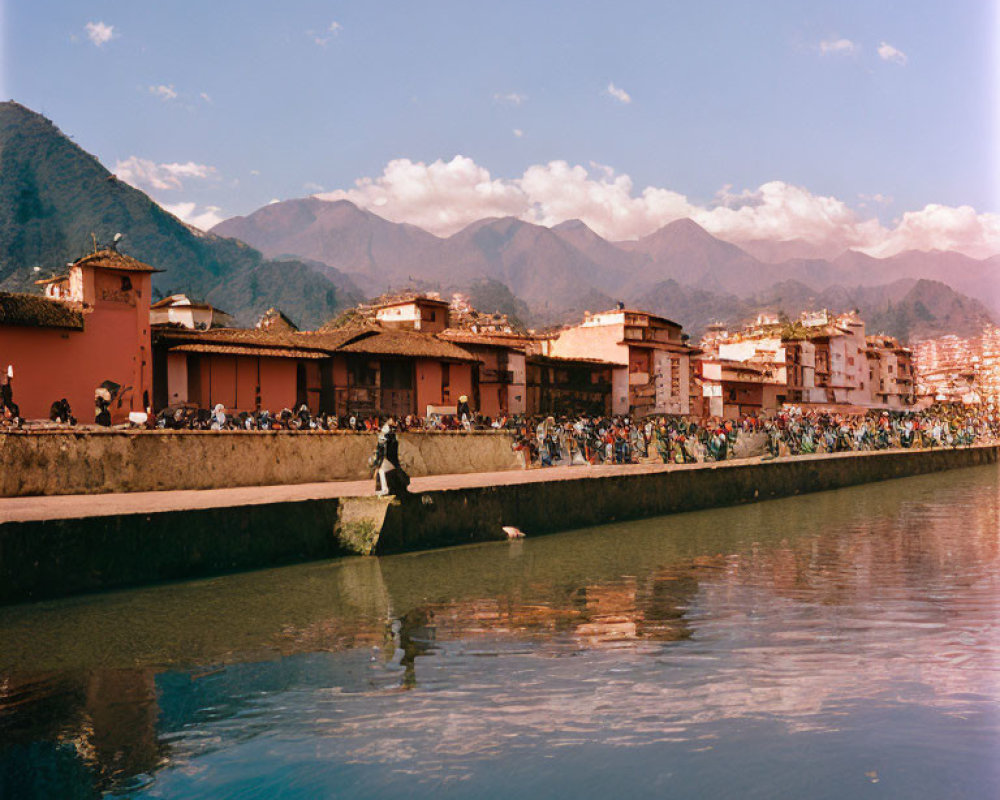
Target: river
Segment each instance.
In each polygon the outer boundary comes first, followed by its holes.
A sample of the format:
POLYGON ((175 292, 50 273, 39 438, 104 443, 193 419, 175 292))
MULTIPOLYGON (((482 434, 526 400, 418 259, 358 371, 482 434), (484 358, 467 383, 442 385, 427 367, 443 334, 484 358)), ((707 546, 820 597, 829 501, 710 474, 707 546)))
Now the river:
POLYGON ((350 797, 993 798, 1000 794, 1000 470, 991 465, 725 509, 675 515, 527 539, 382 558, 355 558, 0 609, 0 798, 304 798, 350 797))

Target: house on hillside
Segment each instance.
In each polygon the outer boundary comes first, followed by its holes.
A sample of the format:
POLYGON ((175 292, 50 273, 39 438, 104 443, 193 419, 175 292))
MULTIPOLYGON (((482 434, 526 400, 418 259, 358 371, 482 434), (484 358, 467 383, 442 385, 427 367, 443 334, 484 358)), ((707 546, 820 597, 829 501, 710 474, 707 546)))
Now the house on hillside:
POLYGON ((232 317, 226 312, 207 304, 191 301, 185 294, 173 294, 151 305, 150 310, 150 325, 174 325, 190 329, 205 330, 216 327, 222 327, 232 322, 232 317))
POLYGON ((439 333, 450 326, 450 308, 448 303, 440 299, 424 294, 410 294, 373 303, 374 319, 386 327, 398 327, 426 333, 439 333))
POLYGON ((294 332, 299 330, 298 326, 283 312, 275 307, 271 307, 259 318, 255 326, 255 329, 264 330, 290 332, 294 332))
POLYGON ((66 397, 79 420, 93 422, 94 390, 106 380, 121 385, 120 401, 111 405, 112 421, 124 421, 130 411, 141 411, 152 403, 152 372, 149 315, 153 267, 113 249, 96 250, 70 264, 66 274, 40 282, 44 295, 0 293, 0 360, 14 367, 13 397, 25 418, 47 418, 52 402, 66 397))

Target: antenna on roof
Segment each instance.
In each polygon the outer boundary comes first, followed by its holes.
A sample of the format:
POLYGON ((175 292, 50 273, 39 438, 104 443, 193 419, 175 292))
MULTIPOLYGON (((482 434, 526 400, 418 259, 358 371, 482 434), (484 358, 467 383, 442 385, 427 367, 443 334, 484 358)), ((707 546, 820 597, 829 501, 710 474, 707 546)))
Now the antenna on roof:
POLYGON ((96 254, 98 251, 98 247, 97 243, 96 234, 93 232, 91 233, 93 245, 93 252, 96 254))

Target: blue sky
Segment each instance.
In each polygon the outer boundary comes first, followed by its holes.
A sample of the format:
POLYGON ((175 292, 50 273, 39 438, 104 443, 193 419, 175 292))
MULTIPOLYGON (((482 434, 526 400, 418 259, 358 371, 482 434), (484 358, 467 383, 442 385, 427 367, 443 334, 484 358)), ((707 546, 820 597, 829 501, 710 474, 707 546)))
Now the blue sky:
MULTIPOLYGON (((519 192, 526 169, 561 161, 587 171, 581 192, 628 175, 631 198, 648 186, 678 194, 696 208, 712 209, 726 186, 728 206, 761 205, 760 187, 776 181, 843 204, 861 222, 876 214, 888 232, 902 215, 936 203, 949 208, 971 206, 988 229, 1000 207, 996 145, 997 11, 992 2, 670 2, 612 3, 516 2, 180 2, 7 0, 4 6, 2 94, 42 112, 110 168, 120 164, 135 183, 172 208, 192 204, 191 219, 213 206, 217 217, 248 213, 274 199, 351 189, 358 178, 375 178, 375 188, 348 196, 396 218, 410 217, 434 229, 436 220, 459 219, 464 194, 451 195, 440 185, 450 179, 498 182, 519 192), (377 181, 392 160, 448 166, 461 154, 465 169, 406 175, 434 183, 426 203, 452 206, 450 215, 424 216, 399 199, 408 187, 377 181)), ((610 235, 640 235, 665 213, 633 208, 633 224, 614 227, 622 187, 595 226, 610 235)), ((539 221, 552 222, 574 205, 547 185, 519 202, 539 221)), ((499 211, 519 207, 512 198, 500 198, 499 211)))

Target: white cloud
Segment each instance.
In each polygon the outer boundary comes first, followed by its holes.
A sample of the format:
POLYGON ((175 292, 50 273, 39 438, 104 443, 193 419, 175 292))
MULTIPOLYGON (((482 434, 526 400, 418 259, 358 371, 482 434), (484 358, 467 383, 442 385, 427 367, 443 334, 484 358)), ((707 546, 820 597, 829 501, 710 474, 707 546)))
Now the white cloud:
POLYGON ((616 100, 624 104, 629 104, 632 100, 631 96, 623 89, 615 86, 613 82, 610 82, 606 90, 606 94, 607 94, 616 100))
MULTIPOLYGON (((800 239, 817 244, 862 250, 883 257, 908 249, 951 249, 979 258, 1000 252, 1000 215, 978 214, 970 207, 928 206, 919 211, 907 212, 891 227, 884 227, 877 218, 866 217, 837 197, 813 194, 805 188, 781 181, 771 181, 751 190, 736 192, 725 186, 710 204, 696 204, 680 193, 664 187, 648 186, 638 189, 630 178, 596 162, 587 167, 556 161, 528 167, 519 179, 494 178, 487 169, 460 155, 447 162, 439 160, 429 164, 402 159, 390 161, 380 176, 359 179, 353 188, 316 195, 325 200, 347 199, 390 220, 415 224, 441 236, 450 235, 470 223, 488 217, 513 216, 548 227, 570 219, 581 219, 599 234, 614 241, 642 237, 677 219, 690 218, 719 237, 737 242, 758 239, 785 240, 800 239)), ((891 198, 876 194, 867 198, 878 203, 891 203, 891 198)))
POLYGON ((195 202, 180 202, 175 204, 162 204, 162 208, 175 216, 182 221, 203 231, 207 231, 227 218, 221 214, 222 209, 218 206, 210 205, 199 208, 195 202))
POLYGON ((321 46, 325 46, 343 30, 343 26, 338 21, 333 21, 326 30, 320 33, 310 30, 305 33, 312 38, 315 44, 321 46))
POLYGON ((199 96, 205 102, 211 104, 212 100, 211 96, 205 92, 201 92, 199 96))
POLYGON ((513 129, 513 135, 517 138, 522 138, 525 132, 521 129, 514 128, 516 129, 513 129))
POLYGON ((170 101, 176 99, 178 95, 173 86, 174 85, 150 85, 148 88, 149 93, 154 95, 165 101, 170 101))
POLYGON ((921 210, 905 212, 892 230, 886 231, 884 237, 866 249, 870 254, 879 256, 890 255, 906 250, 954 250, 976 258, 983 258, 1000 253, 1000 214, 979 214, 970 206, 951 207, 930 203, 921 210))
POLYGON ((826 54, 850 54, 855 52, 861 47, 847 38, 843 38, 822 41, 819 46, 821 53, 826 54))
POLYGON ((143 191, 158 190, 178 190, 183 188, 183 181, 187 179, 205 180, 217 175, 214 167, 193 162, 179 163, 163 163, 159 164, 133 155, 126 159, 117 161, 113 171, 122 180, 143 191))
POLYGON ((480 218, 526 214, 528 210, 526 199, 522 191, 510 182, 492 179, 488 171, 467 157, 457 156, 449 162, 439 160, 429 164, 402 159, 391 160, 380 177, 359 179, 353 189, 330 192, 318 196, 324 199, 333 200, 346 199, 372 209, 381 216, 398 221, 407 221, 436 233, 451 233, 480 218))
POLYGON ((519 106, 527 100, 527 95, 515 92, 500 93, 495 93, 493 96, 494 101, 499 103, 517 106, 519 106))
POLYGON ((107 25, 102 21, 98 22, 88 22, 84 27, 87 36, 94 45, 98 47, 102 46, 115 37, 114 26, 107 25))
POLYGON ((311 194, 315 194, 320 193, 324 191, 324 187, 318 183, 312 182, 307 182, 303 184, 303 189, 311 194))
POLYGON ((908 56, 903 52, 884 41, 882 41, 877 49, 878 54, 882 60, 904 65, 908 62, 908 56))

